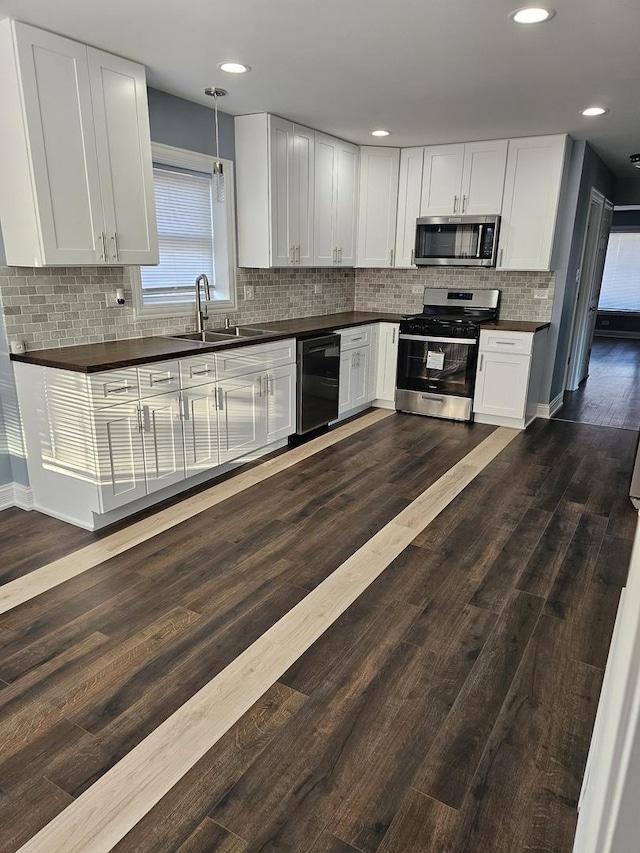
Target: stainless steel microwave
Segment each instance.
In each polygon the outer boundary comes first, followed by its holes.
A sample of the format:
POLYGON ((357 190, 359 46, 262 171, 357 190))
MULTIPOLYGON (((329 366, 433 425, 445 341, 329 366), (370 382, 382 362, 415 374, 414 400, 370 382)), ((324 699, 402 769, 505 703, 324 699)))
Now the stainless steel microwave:
POLYGON ((430 216, 417 219, 414 261, 417 266, 440 265, 492 267, 496 265, 498 239, 500 223, 500 215, 487 216, 462 215, 464 216, 430 216))

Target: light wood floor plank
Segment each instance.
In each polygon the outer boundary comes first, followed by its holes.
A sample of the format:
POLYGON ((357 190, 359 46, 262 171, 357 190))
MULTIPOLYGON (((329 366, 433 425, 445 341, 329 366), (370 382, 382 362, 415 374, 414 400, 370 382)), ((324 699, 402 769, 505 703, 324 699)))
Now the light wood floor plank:
MULTIPOLYGON (((353 602, 412 540, 418 530, 418 516, 411 516, 411 528, 393 520, 213 679, 200 690, 83 794, 21 848, 22 853, 46 853, 64 849, 66 853, 107 853, 190 769, 353 602)), ((423 526, 427 525, 436 507, 443 508, 461 492, 474 471, 478 473, 502 451, 519 432, 500 428, 468 455, 456 472, 457 465, 416 499, 423 510, 423 526)))
POLYGON ((394 414, 389 410, 378 409, 331 431, 299 447, 277 456, 245 472, 240 473, 227 480, 152 515, 102 539, 27 574, 0 587, 0 614, 8 611, 15 607, 129 549, 169 529, 312 456, 354 434, 394 414))

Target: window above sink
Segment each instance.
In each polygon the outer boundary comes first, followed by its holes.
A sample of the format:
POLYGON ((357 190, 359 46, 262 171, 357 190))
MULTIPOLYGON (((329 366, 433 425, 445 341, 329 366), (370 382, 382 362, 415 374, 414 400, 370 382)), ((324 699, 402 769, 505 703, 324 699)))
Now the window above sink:
POLYGON ((152 147, 154 186, 158 227, 160 262, 158 266, 132 267, 132 283, 136 316, 142 318, 187 316, 195 313, 195 278, 205 272, 211 283, 211 299, 206 305, 208 314, 233 310, 236 306, 235 283, 235 219, 233 207, 233 162, 222 159, 226 185, 226 203, 217 202, 214 197, 212 182, 214 157, 155 143, 152 147))

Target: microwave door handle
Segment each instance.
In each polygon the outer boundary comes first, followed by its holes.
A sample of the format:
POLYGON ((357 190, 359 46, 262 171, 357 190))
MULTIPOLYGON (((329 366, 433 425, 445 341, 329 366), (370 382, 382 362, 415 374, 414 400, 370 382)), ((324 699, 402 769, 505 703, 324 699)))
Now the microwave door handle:
POLYGON ((485 224, 480 224, 478 234, 478 243, 476 255, 476 259, 480 259, 481 255, 482 247, 483 233, 485 228, 485 224))

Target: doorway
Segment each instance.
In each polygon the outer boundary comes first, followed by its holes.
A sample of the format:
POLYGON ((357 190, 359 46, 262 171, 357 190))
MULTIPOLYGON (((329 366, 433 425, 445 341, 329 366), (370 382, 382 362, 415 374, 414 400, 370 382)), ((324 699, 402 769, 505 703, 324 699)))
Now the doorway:
POLYGON ((582 382, 587 379, 597 316, 598 305, 614 205, 596 189, 592 188, 580 270, 577 298, 574 316, 571 347, 567 367, 565 386, 567 391, 576 391, 582 382))

